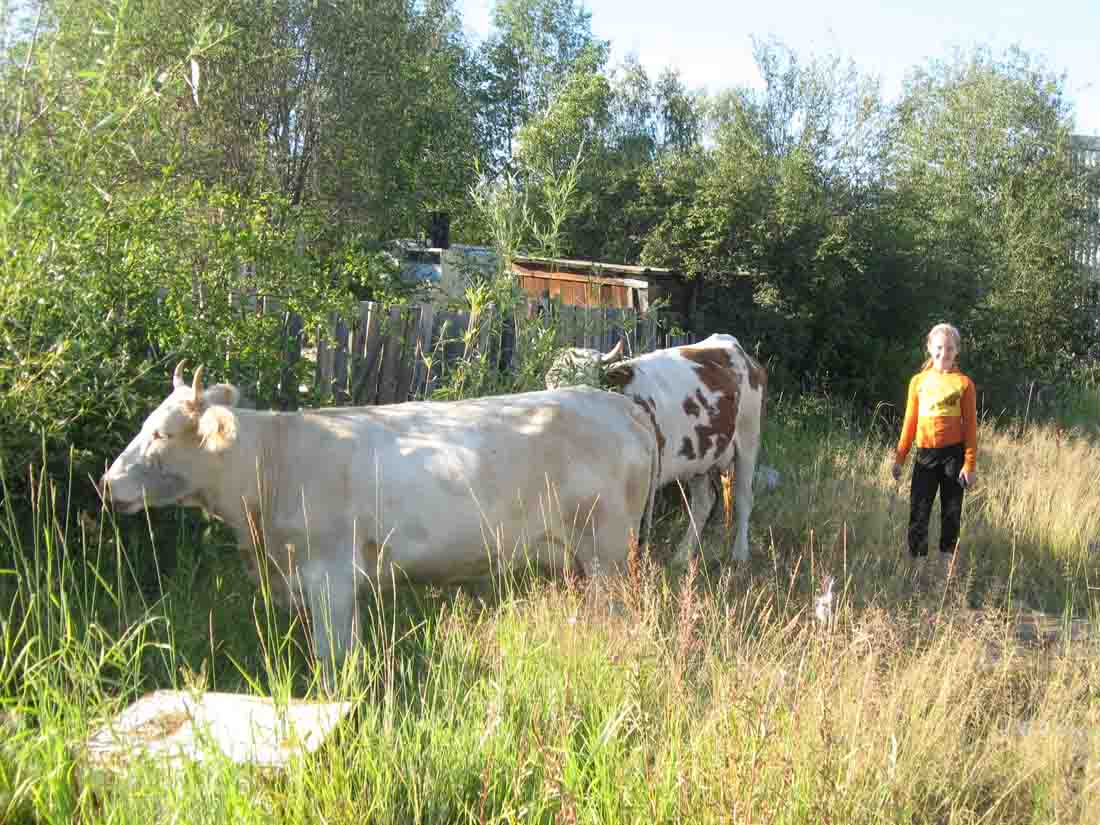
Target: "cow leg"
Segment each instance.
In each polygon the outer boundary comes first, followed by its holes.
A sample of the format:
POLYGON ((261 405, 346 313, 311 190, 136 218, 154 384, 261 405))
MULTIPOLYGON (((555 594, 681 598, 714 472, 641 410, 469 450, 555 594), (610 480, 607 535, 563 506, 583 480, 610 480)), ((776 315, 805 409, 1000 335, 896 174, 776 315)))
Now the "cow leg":
POLYGON ((585 600, 593 615, 615 616, 624 614, 625 606, 618 597, 617 589, 611 585, 611 576, 625 571, 627 564, 629 528, 627 518, 601 519, 597 536, 591 524, 586 526, 584 533, 575 544, 573 557, 585 580, 585 600), (621 547, 612 545, 610 541, 622 541, 621 547))
POLYGON ((753 484, 759 441, 758 437, 746 439, 743 446, 739 445, 735 460, 736 475, 735 486, 736 537, 731 557, 736 561, 747 561, 749 557, 749 538, 748 527, 754 501, 753 484))
POLYGON ((319 561, 299 565, 299 574, 309 610, 314 654, 326 677, 332 677, 352 647, 358 643, 358 617, 356 607, 356 580, 352 570, 341 570, 319 561))
POLYGON ((701 536, 712 511, 716 498, 716 494, 709 474, 704 473, 693 478, 688 482, 689 506, 689 522, 684 535, 670 563, 673 567, 684 568, 688 566, 697 548, 701 548, 701 536))

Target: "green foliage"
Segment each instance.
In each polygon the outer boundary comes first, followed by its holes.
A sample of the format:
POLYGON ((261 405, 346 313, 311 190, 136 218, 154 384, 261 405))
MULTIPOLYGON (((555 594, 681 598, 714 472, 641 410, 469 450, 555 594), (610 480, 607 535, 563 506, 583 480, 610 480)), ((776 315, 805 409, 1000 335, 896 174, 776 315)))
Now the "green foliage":
POLYGON ((593 37, 590 23, 591 13, 573 0, 501 0, 493 8, 494 31, 481 49, 482 83, 479 95, 481 129, 489 152, 487 167, 494 174, 502 169, 511 171, 512 143, 523 126, 547 109, 567 77, 596 73, 606 60, 609 44, 593 37))
POLYGON ((550 169, 560 177, 573 174, 575 195, 572 213, 562 226, 562 243, 570 256, 602 260, 633 262, 639 258, 645 237, 664 216, 659 206, 646 198, 645 181, 663 173, 664 164, 696 151, 702 112, 674 72, 666 71, 653 83, 643 67, 629 60, 607 77, 581 66, 566 77, 544 111, 531 117, 518 133, 516 161, 532 194, 532 208, 536 213, 551 212, 549 198, 539 190, 550 169), (583 163, 576 162, 583 149, 583 163))
POLYGON ((300 249, 300 238, 316 235, 318 219, 280 194, 261 191, 250 196, 185 180, 176 166, 162 161, 176 152, 162 115, 171 115, 176 98, 166 91, 172 82, 186 77, 197 95, 202 71, 191 72, 190 63, 216 44, 199 39, 186 58, 159 75, 138 72, 144 52, 135 47, 149 21, 126 6, 101 10, 112 20, 112 37, 81 60, 72 39, 83 30, 58 6, 53 50, 26 42, 21 72, 5 77, 5 93, 22 99, 29 117, 10 122, 1 137, 8 181, 0 192, 0 245, 4 250, 0 299, 0 455, 14 480, 23 478, 25 465, 43 458, 53 470, 74 458, 81 490, 91 496, 85 477, 98 477, 105 461, 169 385, 165 379, 178 358, 209 363, 214 375, 252 385, 276 380, 282 342, 281 316, 249 311, 249 292, 262 291, 313 321, 342 304, 345 294, 326 274, 327 264, 300 249), (51 105, 59 93, 71 101, 65 108, 51 105))
POLYGON ((1087 348, 1088 325, 1084 285, 1069 253, 1083 226, 1076 220, 1084 206, 1085 180, 1072 168, 1069 150, 1070 113, 1063 91, 1064 81, 1018 49, 997 57, 980 49, 915 73, 898 109, 891 180, 904 207, 899 213, 937 295, 939 316, 953 318, 969 332, 981 376, 1004 391, 1023 374, 1033 377, 1063 375, 1087 348))
MULTIPOLYGON (((968 499, 965 535, 969 550, 946 580, 920 583, 898 554, 905 528, 904 500, 881 466, 884 431, 846 403, 805 395, 777 400, 767 426, 768 460, 784 472, 780 488, 758 496, 753 518, 754 554, 747 564, 672 577, 647 558, 597 588, 574 582, 498 579, 482 599, 454 589, 405 589, 400 596, 363 600, 363 657, 343 668, 335 697, 325 695, 303 649, 307 634, 297 618, 280 613, 240 575, 240 562, 212 537, 183 532, 174 539, 178 565, 158 578, 155 598, 144 597, 129 571, 144 560, 112 521, 69 514, 40 476, 27 522, 8 508, 0 520, 0 557, 18 560, 0 571, 0 815, 5 822, 140 822, 182 820, 261 822, 607 821, 725 822, 731 811, 789 823, 911 821, 1092 822, 1097 789, 1081 781, 1098 666, 1070 636, 1097 607, 1087 586, 1098 570, 1086 543, 1097 527, 1096 444, 1046 427, 1004 434, 983 426, 983 492, 968 499), (292 698, 348 701, 354 709, 326 744, 276 772, 235 763, 209 745, 201 761, 138 760, 127 773, 98 780, 85 772, 81 742, 137 698, 164 687, 194 694, 214 690, 269 697, 280 710, 292 698), (825 574, 838 577, 831 620, 814 619, 814 600, 825 574), (1037 650, 1018 637, 1039 619, 1061 638, 1037 650), (1015 608, 1015 599, 1056 612, 1042 617, 1015 608), (1052 503, 1048 492, 1055 477, 1066 501, 1052 503), (951 764, 953 771, 929 773, 929 764, 951 764)), ((717 549, 725 538, 716 524, 704 536, 717 549)))
MULTIPOLYGON (((920 363, 924 331, 942 319, 964 330, 964 361, 991 407, 1009 406, 1020 379, 1065 383, 1095 343, 1095 304, 1071 259, 1096 181, 1071 165, 1065 81, 1018 49, 996 56, 982 49, 914 69, 899 105, 886 107, 875 83, 838 55, 800 57, 775 40, 754 43, 763 87, 706 95, 688 90, 672 69, 652 77, 635 59, 606 69, 609 45, 594 38, 586 9, 568 0, 509 0, 494 7, 494 33, 479 51, 465 41, 454 3, 391 1, 360 7, 281 0, 273 4, 114 4, 96 0, 50 0, 6 11, 6 52, 0 76, 0 271, 0 415, 0 454, 15 469, 45 454, 55 467, 71 453, 92 474, 161 389, 175 358, 187 356, 265 400, 274 394, 285 344, 281 312, 252 313, 252 295, 268 295, 306 317, 307 331, 355 298, 397 303, 417 298, 382 250, 396 236, 417 236, 429 211, 449 212, 455 238, 497 246, 504 266, 518 252, 664 265, 702 282, 706 332, 732 331, 772 366, 774 389, 812 387, 869 404, 901 400, 906 378, 920 363)), ((507 316, 511 300, 487 285, 498 316, 507 316)))
POLYGON ((460 335, 449 335, 445 328, 435 351, 425 357, 427 367, 448 363, 443 351, 461 347, 461 356, 443 375, 432 396, 440 400, 455 400, 487 395, 544 389, 546 372, 560 348, 553 313, 532 314, 529 295, 520 287, 512 270, 512 260, 524 242, 532 239, 543 254, 554 256, 560 252, 562 222, 575 211, 575 187, 583 156, 580 150, 562 174, 558 174, 546 157, 540 167, 524 169, 547 213, 544 224, 529 206, 532 190, 521 188, 512 174, 506 173, 492 183, 483 177, 471 191, 471 199, 478 211, 478 218, 492 242, 498 269, 489 277, 477 272, 465 294, 462 308, 469 313, 469 323, 460 335))
POLYGON ((775 44, 757 43, 757 59, 766 83, 762 92, 739 91, 718 99, 712 113, 715 146, 702 157, 680 156, 662 165, 661 174, 645 179, 645 198, 657 205, 659 218, 645 240, 644 260, 674 267, 706 281, 707 328, 732 330, 763 355, 777 354, 777 377, 791 376, 795 388, 807 385, 872 399, 902 379, 892 370, 883 376, 882 368, 897 361, 892 342, 909 331, 913 290, 900 287, 892 276, 901 273, 899 254, 876 188, 854 172, 873 166, 881 139, 880 107, 872 89, 851 67, 835 59, 800 64, 794 55, 775 44), (852 100, 858 97, 861 109, 852 111, 852 100))
POLYGON ((1061 81, 1014 50, 998 60, 981 51, 916 72, 895 112, 880 103, 876 86, 838 57, 802 61, 779 43, 757 41, 757 61, 765 83, 762 91, 736 90, 713 99, 710 116, 714 148, 664 161, 641 178, 640 199, 656 217, 644 240, 643 260, 676 268, 707 281, 707 328, 731 330, 776 359, 777 374, 791 387, 813 386, 873 403, 883 399, 899 402, 906 378, 921 362, 924 333, 936 322, 948 319, 964 329, 964 368, 973 370, 989 404, 1009 404, 1020 375, 1066 380, 1070 365, 1082 357, 1093 334, 1089 316, 1096 308, 1069 253, 1081 232, 1086 177, 1071 166, 1067 109, 1061 81))
POLYGON ((286 349, 282 311, 261 313, 255 303, 256 292, 277 300, 283 309, 300 313, 311 329, 332 311, 346 308, 348 293, 326 274, 327 262, 300 253, 295 239, 306 218, 274 194, 249 202, 232 193, 205 190, 201 185, 177 192, 169 183, 135 192, 118 191, 108 200, 94 187, 70 188, 62 209, 50 187, 42 182, 21 192, 25 204, 4 229, 8 249, 0 295, 0 399, 3 459, 16 472, 38 457, 44 437, 48 463, 55 468, 74 456, 82 477, 100 473, 104 461, 168 389, 167 376, 179 358, 207 364, 214 379, 235 381, 264 400, 273 399, 286 349))
POLYGON ((483 154, 476 140, 471 58, 462 40, 460 24, 451 2, 433 2, 422 6, 395 0, 379 4, 306 4, 311 25, 305 55, 315 56, 317 78, 307 91, 320 110, 308 169, 317 180, 314 198, 335 216, 337 228, 349 225, 377 240, 419 234, 429 210, 464 211, 467 189, 474 179, 476 162, 483 154))

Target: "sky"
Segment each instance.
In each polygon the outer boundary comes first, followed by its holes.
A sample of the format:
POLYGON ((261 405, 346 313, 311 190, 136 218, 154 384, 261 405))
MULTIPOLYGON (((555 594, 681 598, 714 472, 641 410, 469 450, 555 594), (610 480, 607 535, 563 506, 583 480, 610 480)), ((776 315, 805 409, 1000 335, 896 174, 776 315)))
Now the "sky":
MULTIPOLYGON (((948 58, 954 49, 985 45, 998 54, 1014 44, 1044 61, 1047 69, 1066 76, 1065 91, 1074 108, 1075 133, 1100 136, 1100 0, 907 0, 759 0, 742 4, 731 0, 675 0, 669 4, 638 0, 585 0, 595 36, 612 42, 612 66, 631 53, 653 74, 668 66, 676 67, 687 86, 715 92, 726 87, 761 83, 752 55, 752 37, 776 38, 802 58, 815 54, 836 54, 852 59, 861 72, 879 77, 886 100, 897 100, 906 71, 933 58, 948 58)), ((475 40, 488 34, 493 0, 457 0, 465 28, 475 40)))

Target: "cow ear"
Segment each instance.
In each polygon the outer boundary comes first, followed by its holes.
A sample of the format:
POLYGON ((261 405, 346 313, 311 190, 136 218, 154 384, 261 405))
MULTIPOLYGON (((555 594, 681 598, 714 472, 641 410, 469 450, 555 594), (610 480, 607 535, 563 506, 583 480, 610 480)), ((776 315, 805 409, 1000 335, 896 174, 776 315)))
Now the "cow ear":
POLYGON ((233 444, 237 436, 237 418, 230 408, 218 405, 209 407, 204 411, 199 421, 198 432, 203 448, 215 454, 223 451, 233 444))
POLYGON ((219 383, 205 390, 203 394, 203 400, 207 406, 218 405, 233 407, 238 403, 240 396, 239 390, 234 385, 223 383, 219 383))

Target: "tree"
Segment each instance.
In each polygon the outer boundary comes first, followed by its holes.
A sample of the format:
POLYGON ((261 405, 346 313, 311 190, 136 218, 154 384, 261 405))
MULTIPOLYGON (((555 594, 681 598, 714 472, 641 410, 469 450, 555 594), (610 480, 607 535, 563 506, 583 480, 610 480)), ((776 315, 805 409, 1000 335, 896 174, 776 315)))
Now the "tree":
MULTIPOLYGON (((560 87, 545 111, 533 117, 518 133, 516 161, 524 170, 535 170, 535 184, 544 177, 538 170, 552 169, 561 178, 583 145, 583 164, 577 169, 574 212, 565 225, 562 246, 575 256, 621 262, 638 261, 645 236, 661 217, 660 206, 643 195, 644 179, 654 180, 672 155, 690 153, 698 147, 692 142, 700 131, 701 113, 675 73, 666 70, 654 84, 643 66, 631 57, 607 75, 577 67, 560 87)), ((532 206, 539 210, 542 202, 536 191, 532 206)))
POLYGON ((881 386, 873 370, 895 357, 891 350, 894 329, 907 323, 898 301, 909 295, 891 280, 905 256, 893 243, 878 244, 879 237, 890 237, 886 199, 874 176, 859 173, 874 166, 881 148, 879 106, 875 89, 843 61, 832 57, 802 63, 782 45, 757 42, 757 59, 765 85, 762 91, 739 89, 721 94, 711 101, 708 127, 711 146, 660 165, 663 172, 647 181, 647 196, 660 204, 660 215, 645 239, 644 260, 673 267, 708 284, 707 325, 736 330, 751 344, 760 341, 768 352, 782 353, 783 367, 805 382, 869 394, 881 386))
POLYGON ((514 141, 522 127, 534 116, 546 110, 565 79, 577 72, 595 72, 606 62, 609 43, 596 39, 591 33, 590 14, 577 0, 498 0, 493 10, 494 31, 483 46, 481 54, 483 69, 480 103, 482 131, 492 150, 492 172, 511 163, 514 141))
POLYGON ((906 228, 915 239, 937 299, 934 318, 953 318, 967 330, 981 377, 1008 387, 1024 375, 1048 374, 1068 366, 1085 350, 1087 329, 1083 283, 1069 252, 1081 226, 1074 218, 1083 206, 1085 180, 1073 169, 1069 152, 1070 108, 1064 94, 1064 80, 1017 48, 997 57, 983 49, 932 63, 910 76, 897 114, 890 170, 891 185, 905 205, 906 228))

